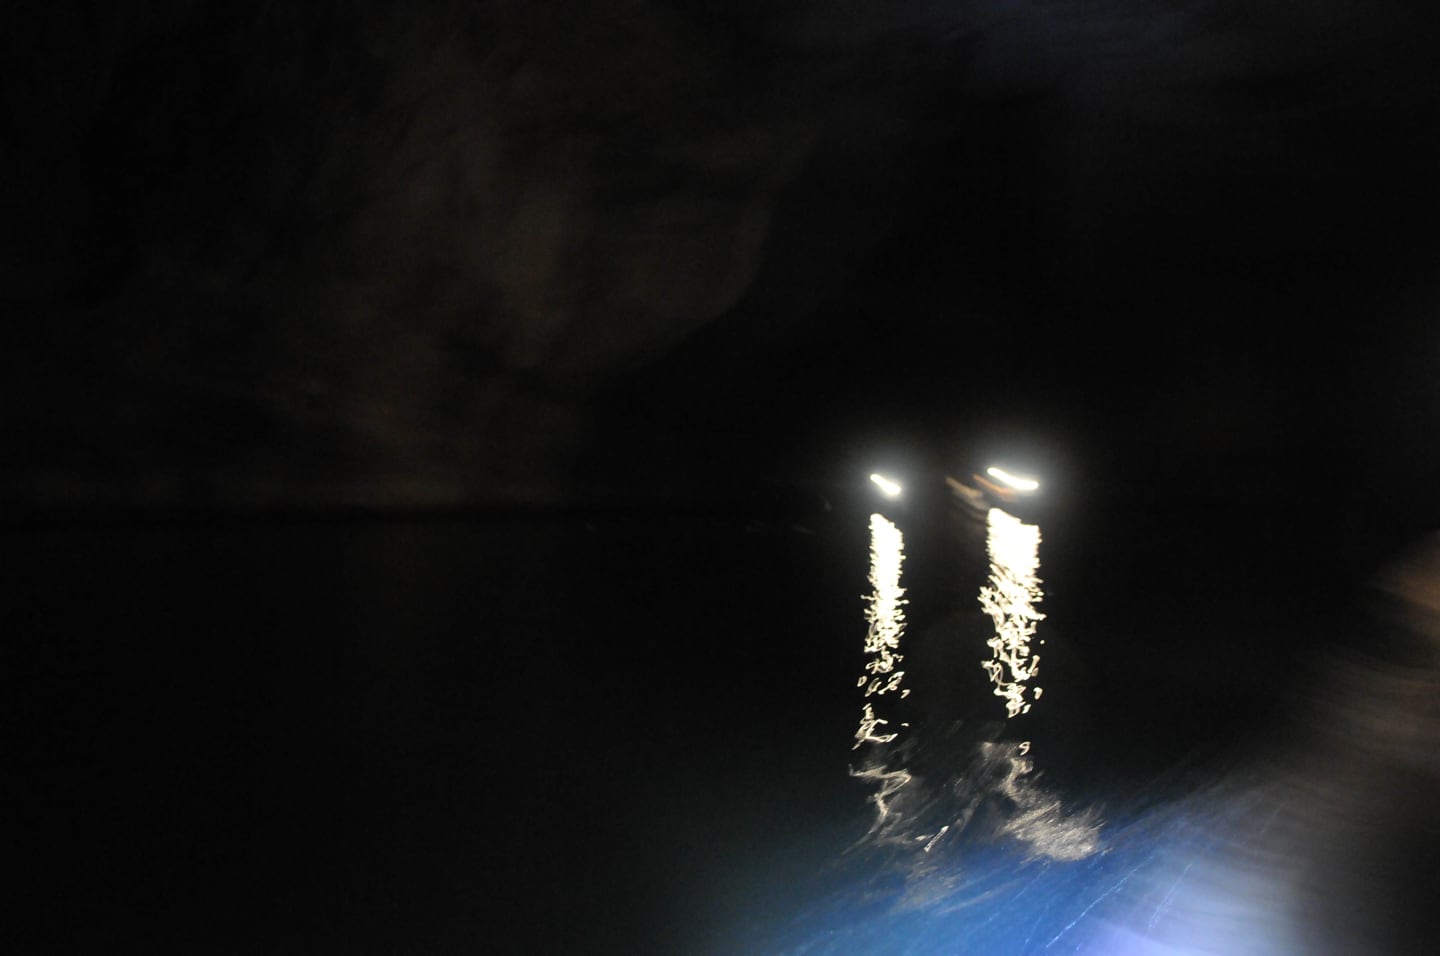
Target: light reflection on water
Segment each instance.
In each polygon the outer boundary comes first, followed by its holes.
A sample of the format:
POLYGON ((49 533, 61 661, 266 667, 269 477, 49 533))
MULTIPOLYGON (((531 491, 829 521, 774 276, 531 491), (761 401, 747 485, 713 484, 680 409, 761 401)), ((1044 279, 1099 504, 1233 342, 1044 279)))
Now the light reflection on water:
POLYGON ((1041 695, 1041 687, 1032 688, 1030 700, 1026 700, 1027 682, 1038 674, 1040 658, 1031 648, 1038 624, 1046 616, 1034 607, 1043 596, 1038 576, 1040 532, 1038 526, 1025 523, 998 508, 990 508, 987 515, 987 550, 990 560, 989 580, 979 595, 980 605, 994 623, 995 635, 986 642, 994 656, 981 662, 995 687, 995 694, 1005 700, 1007 718, 1028 712, 1041 695))
POLYGON ((844 954, 995 954, 1086 953, 1101 956, 1192 953, 1303 954, 1285 918, 1290 902, 1283 896, 1285 856, 1266 847, 1261 793, 1215 792, 1134 813, 1128 820, 1112 820, 1104 850, 1067 860, 1037 855, 988 828, 964 830, 942 858, 897 855, 855 863, 856 870, 868 873, 855 884, 804 913, 769 951, 794 956, 840 956, 844 954))
MULTIPOLYGON (((1083 953, 1101 956, 1397 954, 1433 952, 1437 875, 1440 714, 1440 548, 1430 541, 1381 582, 1390 607, 1388 626, 1404 634, 1364 659, 1335 662, 1317 679, 1312 712, 1296 715, 1292 734, 1215 774, 1187 777, 1178 768, 1142 791, 1085 804, 1082 794, 1051 792, 1025 743, 1005 740, 1004 723, 929 729, 873 744, 863 767, 851 773, 874 788, 874 823, 834 866, 848 876, 839 888, 803 908, 759 950, 789 956, 1083 953)), ((1009 619, 992 614, 998 629, 1009 619)))
POLYGON ((878 732, 892 721, 878 715, 870 698, 898 692, 901 697, 909 695, 901 686, 905 674, 898 666, 904 658, 899 649, 904 626, 905 589, 899 585, 904 555, 903 536, 897 527, 882 515, 874 514, 870 517, 871 536, 869 581, 873 590, 866 598, 867 606, 865 614, 867 625, 865 648, 867 660, 857 686, 864 689, 865 701, 854 747, 890 744, 898 735, 898 731, 878 732))
MULTIPOLYGON (((995 739, 970 739, 968 757, 957 739, 944 744, 969 763, 928 779, 912 773, 908 763, 918 746, 936 747, 908 736, 902 746, 895 743, 909 724, 881 733, 893 721, 878 716, 871 698, 900 688, 901 677, 904 589, 899 585, 904 557, 902 532, 884 516, 875 513, 870 519, 871 539, 865 671, 859 682, 866 698, 854 748, 866 748, 852 775, 875 787, 871 799, 877 816, 864 841, 933 853, 943 844, 961 840, 982 804, 997 818, 995 834, 1021 842, 1032 856, 1071 861, 1085 858, 1100 849, 1098 815, 1092 810, 1068 814, 1059 798, 1037 783, 1029 742, 1011 743, 995 739)), ((979 662, 994 683, 994 693, 1004 700, 1007 719, 1029 712, 1039 688, 1026 700, 1027 682, 1038 672, 1039 657, 1030 647, 1043 615, 1034 608, 1042 594, 1038 576, 1040 529, 994 507, 987 514, 988 583, 979 592, 979 604, 993 622, 994 634, 986 643, 991 653, 979 662)), ((954 758, 944 753, 926 764, 946 767, 954 758)))

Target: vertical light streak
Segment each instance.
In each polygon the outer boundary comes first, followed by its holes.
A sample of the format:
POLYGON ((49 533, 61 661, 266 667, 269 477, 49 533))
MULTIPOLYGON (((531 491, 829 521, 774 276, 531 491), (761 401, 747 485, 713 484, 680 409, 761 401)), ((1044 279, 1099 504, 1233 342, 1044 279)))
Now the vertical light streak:
MULTIPOLYGON (((1040 658, 1030 647, 1039 622, 1046 617, 1034 607, 1044 596, 1038 576, 1040 532, 1038 526, 1023 522, 999 508, 990 508, 987 518, 987 549, 990 559, 989 581, 979 594, 981 606, 992 619, 995 633, 987 642, 993 657, 981 663, 995 686, 994 693, 1005 700, 1007 719, 1028 712, 1043 690, 1035 686, 1027 699, 1027 682, 1037 674, 1040 658)), ((1003 773, 993 789, 1007 798, 1012 808, 999 829, 1027 846, 1032 857, 1072 863, 1101 851, 1100 822, 1092 811, 1067 815, 1060 799, 1037 785, 1030 777, 1034 764, 1028 757, 1032 745, 1027 740, 1016 744, 987 743, 981 747, 982 759, 1003 773)))
MULTIPOLYGON (((909 693, 900 687, 905 672, 897 667, 903 659, 899 646, 904 627, 904 590, 900 585, 900 574, 904 559, 902 534, 896 526, 880 514, 872 514, 870 520, 871 535, 869 580, 872 590, 865 598, 867 630, 864 652, 869 655, 856 687, 863 687, 865 698, 879 697, 897 691, 902 698, 909 693)), ((895 739, 896 733, 879 733, 880 728, 890 723, 877 715, 868 699, 864 705, 861 722, 855 736, 855 749, 866 743, 887 743, 895 739)))
POLYGON ((1007 719, 1028 712, 1033 701, 1041 696, 1041 688, 1035 687, 1030 700, 1026 699, 1026 683, 1037 674, 1040 657, 1030 649, 1037 625, 1045 617, 1033 606, 1043 597, 1038 576, 1039 526, 1027 524, 998 508, 991 508, 988 514, 987 550, 990 558, 989 582, 979 593, 980 604, 992 620, 996 634, 987 641, 993 656, 982 664, 995 686, 994 693, 1005 699, 1007 719))
MULTIPOLYGON (((905 626, 905 589, 900 586, 904 553, 902 532, 881 514, 871 515, 869 594, 865 595, 866 661, 856 686, 863 690, 862 716, 854 737, 854 750, 868 746, 860 766, 849 773, 871 785, 876 818, 862 843, 914 851, 915 869, 906 877, 912 893, 928 894, 935 888, 929 881, 945 843, 958 840, 980 808, 999 798, 1001 817, 987 820, 994 833, 1022 844, 1029 858, 1063 862, 1080 860, 1100 851, 1100 823, 1093 813, 1067 814, 1058 798, 1031 780, 1030 743, 981 743, 963 776, 926 779, 901 766, 901 750, 892 745, 908 725, 893 720, 885 695, 904 697, 901 642, 905 626), (927 854, 928 864, 919 864, 919 854, 927 854)), ((994 508, 988 515, 991 573, 979 599, 995 624, 995 637, 988 642, 993 658, 983 662, 1011 717, 1026 712, 1041 692, 1025 683, 1036 674, 1039 658, 1029 648, 1038 623, 1044 616, 1034 609, 1042 594, 1037 576, 1039 529, 994 508)))

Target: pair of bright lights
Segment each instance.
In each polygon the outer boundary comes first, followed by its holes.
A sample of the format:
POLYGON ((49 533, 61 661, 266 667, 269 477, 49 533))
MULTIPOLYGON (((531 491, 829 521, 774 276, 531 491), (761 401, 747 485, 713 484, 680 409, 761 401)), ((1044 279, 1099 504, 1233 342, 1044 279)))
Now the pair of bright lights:
MULTIPOLYGON (((1039 483, 1034 479, 1015 476, 997 467, 989 467, 986 474, 1016 491, 1031 492, 1038 490, 1039 483)), ((877 473, 873 473, 869 477, 887 497, 894 498, 899 496, 902 492, 902 486, 890 479, 877 473)))

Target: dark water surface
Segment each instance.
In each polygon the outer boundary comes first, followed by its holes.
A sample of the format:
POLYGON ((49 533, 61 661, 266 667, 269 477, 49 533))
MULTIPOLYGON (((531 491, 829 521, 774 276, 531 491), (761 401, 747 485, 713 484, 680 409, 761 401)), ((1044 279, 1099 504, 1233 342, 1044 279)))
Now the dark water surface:
MULTIPOLYGON (((23 882, 15 952, 729 953, 760 945, 845 878, 834 864, 870 824, 866 787, 847 775, 858 708, 866 539, 863 511, 757 515, 737 511, 44 525, 4 531, 12 591, 4 665, 14 761, 7 777, 23 882)), ((1306 564, 1295 528, 1205 514, 1131 523, 1118 535, 1099 517, 1046 526, 1041 555, 1052 656, 1043 706, 1007 737, 1032 736, 1048 781, 1076 799, 1109 799, 1188 759, 1201 775, 1263 741, 1276 722, 1275 700, 1327 627, 1341 631, 1368 554, 1306 564)), ((948 593, 936 532, 913 517, 912 670, 932 719, 998 725, 1004 710, 983 685, 968 593, 948 593)))

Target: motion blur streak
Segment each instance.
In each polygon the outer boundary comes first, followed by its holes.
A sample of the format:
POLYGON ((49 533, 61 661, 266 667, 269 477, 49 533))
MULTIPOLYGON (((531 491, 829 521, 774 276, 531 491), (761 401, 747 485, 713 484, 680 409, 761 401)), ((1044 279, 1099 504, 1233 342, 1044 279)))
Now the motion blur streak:
MULTIPOLYGON (((988 511, 988 534, 987 547, 990 558, 989 584, 980 590, 980 603, 995 625, 995 636, 987 642, 994 656, 982 663, 995 687, 994 693, 1005 700, 1008 718, 1031 710, 1031 701, 1025 700, 1026 682, 1036 675, 1040 659, 1039 654, 1032 654, 1030 645, 1038 623, 1045 616, 1033 607, 1042 597, 1038 576, 1039 527, 1025 523, 996 507, 988 511)), ((1036 687, 1031 699, 1038 699, 1042 690, 1036 687)))
POLYGON ((870 480, 877 485, 884 494, 893 498, 898 496, 902 490, 901 486, 897 483, 879 474, 870 474, 870 480))
POLYGON ((1028 766, 1016 760, 1012 745, 981 747, 979 766, 990 760, 1002 779, 960 796, 979 813, 940 830, 905 856, 901 840, 889 842, 887 859, 849 895, 842 894, 804 915, 800 932, 765 951, 795 956, 852 956, 856 954, 1043 956, 1060 953, 1096 956, 1305 956, 1318 952, 1297 939, 1287 855, 1279 847, 1273 790, 1240 784, 1139 810, 1115 826, 1101 847, 1097 827, 1085 813, 1066 820, 1057 800, 1027 780, 1028 766), (982 807, 998 795, 1018 805, 999 828, 981 824, 982 807), (1041 846, 1026 843, 1040 834, 1028 824, 1046 818, 1041 846), (882 886, 894 887, 887 899, 876 892, 882 886))
POLYGON ((991 467, 986 470, 988 475, 1017 490, 1029 492, 1037 490, 1039 486, 1038 480, 1016 477, 997 467, 991 467))

